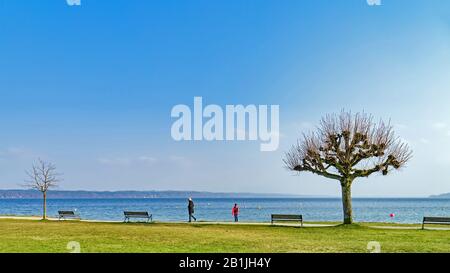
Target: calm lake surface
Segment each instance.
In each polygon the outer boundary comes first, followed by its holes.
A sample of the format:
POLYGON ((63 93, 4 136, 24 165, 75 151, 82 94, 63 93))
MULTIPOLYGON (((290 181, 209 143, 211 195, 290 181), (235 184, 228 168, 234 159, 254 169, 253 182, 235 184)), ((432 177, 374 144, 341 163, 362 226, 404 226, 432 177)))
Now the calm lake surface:
MULTIPOLYGON (((340 221, 342 217, 341 200, 330 198, 276 198, 222 199, 218 198, 210 199, 195 199, 195 216, 202 221, 232 221, 231 208, 236 201, 241 207, 240 221, 250 221, 265 222, 270 221, 270 213, 303 214, 305 221, 340 221)), ((183 199, 172 199, 163 198, 159 199, 48 199, 48 216, 55 216, 58 210, 75 210, 83 219, 104 220, 123 220, 123 210, 139 211, 143 210, 152 213, 155 221, 187 221, 187 201, 183 199)), ((446 199, 412 198, 403 198, 399 199, 389 198, 353 198, 354 217, 356 221, 363 221, 409 223, 419 223, 424 215, 429 216, 450 216, 450 200, 446 199), (389 217, 391 213, 395 214, 394 218, 389 217)), ((42 205, 39 199, 1 199, 0 204, 0 215, 21 215, 25 216, 40 215, 42 205)))

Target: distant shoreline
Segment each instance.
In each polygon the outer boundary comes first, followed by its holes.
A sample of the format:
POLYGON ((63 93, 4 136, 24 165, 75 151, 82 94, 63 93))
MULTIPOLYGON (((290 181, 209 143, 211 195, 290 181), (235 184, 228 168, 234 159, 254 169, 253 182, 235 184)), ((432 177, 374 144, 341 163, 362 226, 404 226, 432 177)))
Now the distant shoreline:
MULTIPOLYGON (((48 192, 48 198, 51 199, 141 199, 164 198, 186 198, 190 197, 195 198, 309 198, 307 197, 316 198, 321 198, 324 196, 308 196, 285 194, 248 193, 222 193, 194 191, 91 191, 77 190, 71 191, 67 190, 56 190, 48 192)), ((33 190, 13 190, 0 190, 0 199, 38 199, 42 198, 42 194, 40 192, 33 190)))
MULTIPOLYGON (((183 191, 179 190, 156 191, 98 191, 76 190, 55 190, 48 192, 48 199, 161 199, 165 198, 168 199, 172 198, 174 199, 191 197, 194 198, 276 198, 312 198, 337 199, 342 198, 339 196, 302 195, 288 194, 252 193, 231 193, 217 192, 195 191, 183 191)), ((32 190, 8 189, 10 190, 0 190, 0 199, 41 199, 42 195, 39 191, 32 190)), ((399 197, 391 196, 355 196, 354 199, 377 199, 424 199, 428 198, 433 199, 450 199, 450 194, 440 194, 442 195, 422 196, 403 196, 399 197)))

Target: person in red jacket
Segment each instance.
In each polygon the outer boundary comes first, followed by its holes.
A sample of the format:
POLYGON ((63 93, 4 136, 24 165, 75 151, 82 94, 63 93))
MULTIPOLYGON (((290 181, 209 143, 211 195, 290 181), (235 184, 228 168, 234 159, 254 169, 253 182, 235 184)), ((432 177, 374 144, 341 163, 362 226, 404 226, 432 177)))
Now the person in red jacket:
POLYGON ((238 222, 239 221, 238 217, 239 213, 239 208, 237 204, 235 203, 233 208, 232 209, 232 214, 234 217, 235 222, 238 222))

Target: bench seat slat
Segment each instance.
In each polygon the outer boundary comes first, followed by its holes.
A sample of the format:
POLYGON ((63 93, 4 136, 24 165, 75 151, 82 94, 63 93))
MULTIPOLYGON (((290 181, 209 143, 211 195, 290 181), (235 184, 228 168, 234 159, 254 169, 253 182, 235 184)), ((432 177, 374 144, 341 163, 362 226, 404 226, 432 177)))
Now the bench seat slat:
POLYGON ((424 217, 424 221, 427 222, 441 222, 448 223, 446 222, 450 223, 450 218, 440 217, 424 217))
POLYGON ((61 215, 74 215, 76 214, 72 211, 59 211, 58 213, 61 215))
POLYGON ((301 215, 286 215, 276 214, 272 214, 272 217, 281 218, 300 218, 303 216, 301 215))
POLYGON ((282 221, 299 221, 303 219, 301 218, 288 218, 290 219, 286 218, 272 218, 273 220, 282 221))
POLYGON ((294 220, 298 219, 298 220, 302 219, 302 215, 279 215, 273 214, 272 217, 272 219, 281 219, 294 220))

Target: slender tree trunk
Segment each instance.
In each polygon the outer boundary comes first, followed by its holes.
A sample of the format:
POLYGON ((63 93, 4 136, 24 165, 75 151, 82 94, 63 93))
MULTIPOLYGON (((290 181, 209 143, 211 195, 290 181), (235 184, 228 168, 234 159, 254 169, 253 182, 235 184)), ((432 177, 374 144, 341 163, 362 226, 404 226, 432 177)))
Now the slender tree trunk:
POLYGON ((46 220, 46 199, 47 197, 46 192, 43 192, 43 220, 46 220))
POLYGON ((351 224, 353 223, 352 202, 351 191, 352 179, 346 179, 342 181, 341 180, 342 194, 343 209, 344 219, 344 224, 351 224))

